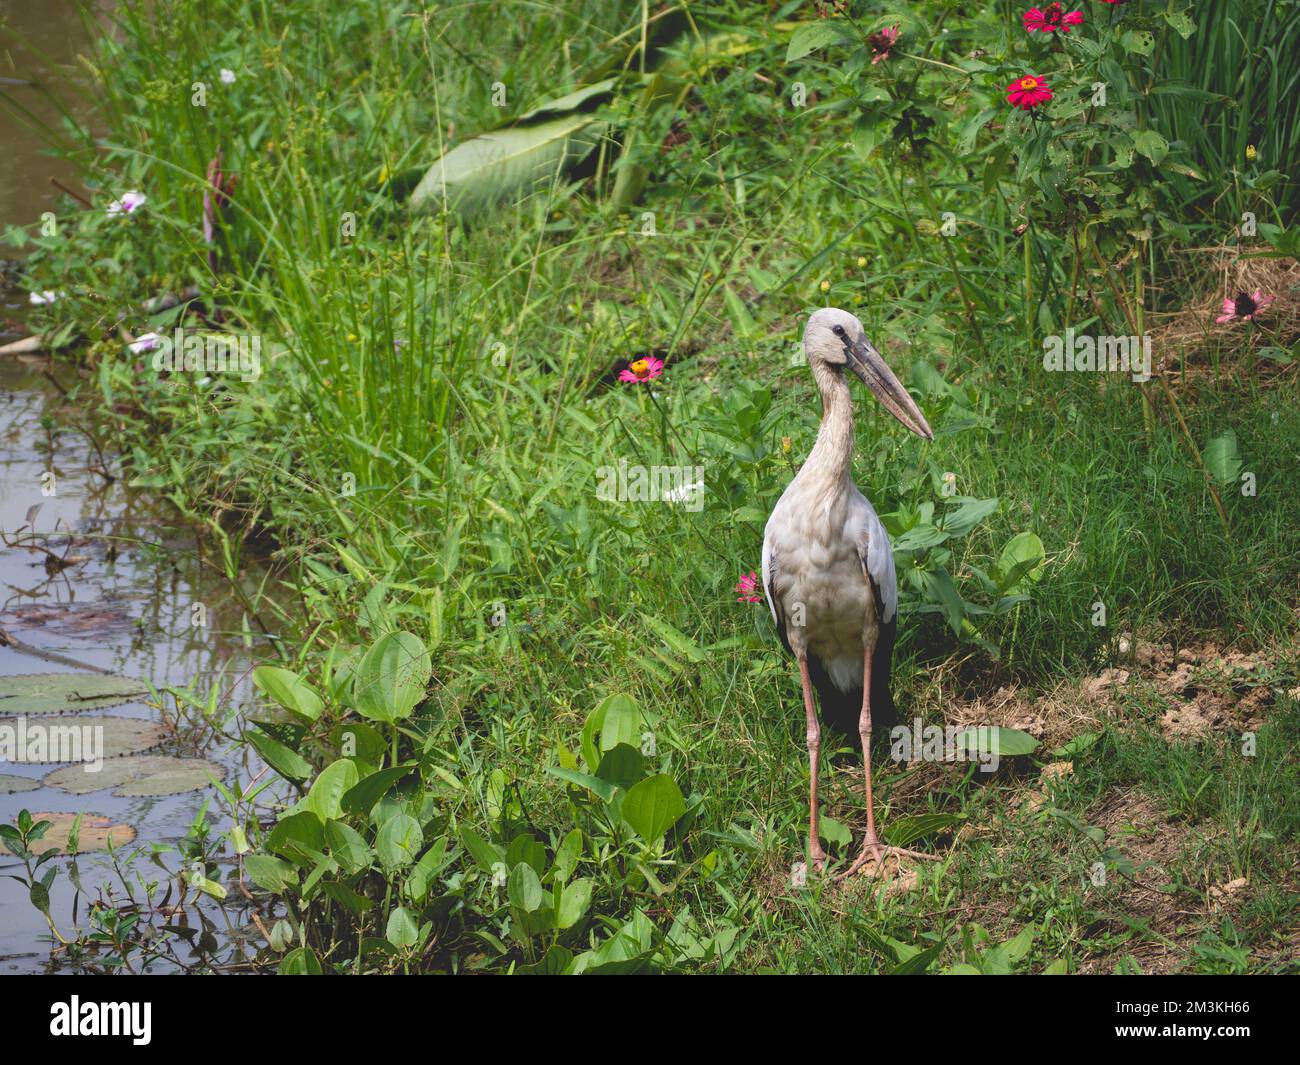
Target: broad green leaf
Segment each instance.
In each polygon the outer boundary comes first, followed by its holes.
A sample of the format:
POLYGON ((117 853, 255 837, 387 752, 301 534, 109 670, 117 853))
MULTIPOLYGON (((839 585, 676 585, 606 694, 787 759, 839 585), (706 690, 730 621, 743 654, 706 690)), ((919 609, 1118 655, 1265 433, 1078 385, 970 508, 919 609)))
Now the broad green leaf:
POLYGON ((249 854, 244 860, 244 867, 253 882, 268 891, 279 894, 297 887, 298 879, 298 871, 292 864, 270 855, 249 854))
POLYGON ((560 180, 592 153, 606 133, 608 125, 588 112, 571 112, 551 119, 487 132, 458 144, 432 165, 411 196, 408 204, 413 212, 440 212, 446 207, 471 217, 498 203, 516 198, 560 180))
POLYGON ((1019 730, 992 726, 973 726, 958 732, 954 738, 956 749, 970 757, 982 752, 995 753, 1001 756, 1017 756, 1030 754, 1038 747, 1039 741, 1029 734, 1019 730))
POLYGON ((1229 429, 1211 440, 1206 447, 1203 456, 1206 467, 1219 484, 1226 485, 1237 481, 1243 464, 1240 459, 1235 431, 1229 429))
POLYGON ((320 716, 324 707, 323 701, 317 692, 304 680, 291 670, 273 666, 259 666, 252 673, 254 683, 260 690, 287 711, 310 722, 316 721, 320 716))
POLYGON ((416 767, 414 762, 370 773, 361 779, 342 796, 342 808, 344 812, 365 815, 369 815, 377 802, 389 793, 396 784, 411 773, 416 767))
POLYGON ((1135 130, 1131 135, 1134 144, 1138 152, 1150 159, 1153 163, 1160 164, 1169 152, 1169 146, 1164 137, 1154 130, 1149 129, 1135 130))
POLYGON ((289 780, 296 781, 304 780, 312 774, 313 768, 309 762, 299 754, 270 736, 260 731, 250 731, 244 734, 246 740, 269 766, 281 776, 289 780))
POLYGON ((675 781, 667 774, 661 774, 642 781, 629 789, 624 797, 621 810, 624 821, 647 842, 653 843, 661 839, 685 812, 686 808, 684 797, 675 781))
POLYGON ((813 52, 835 45, 849 42, 854 39, 851 27, 843 21, 834 19, 819 19, 799 24, 792 35, 787 50, 786 59, 787 63, 803 58, 813 52))
POLYGON ((355 873, 370 866, 372 851, 362 835, 344 822, 331 819, 325 825, 325 841, 330 853, 347 874, 355 873))
POLYGON ((561 929, 570 928, 579 921, 589 908, 593 888, 592 881, 585 879, 577 879, 563 888, 559 905, 557 909, 556 926, 561 929))
POLYGON ((413 946, 419 941, 419 929, 417 920, 413 912, 404 907, 397 907, 391 913, 386 926, 386 939, 395 947, 402 949, 413 946))
POLYGON ((286 954, 281 961, 278 971, 280 975, 321 975, 322 970, 318 958, 310 948, 304 948, 300 947, 286 954))
POLYGON ((424 695, 432 673, 431 659, 422 641, 409 632, 393 632, 380 637, 368 650, 357 667, 353 682, 353 695, 357 710, 365 717, 391 724, 408 717, 424 695))
POLYGON ((1045 550, 1040 538, 1032 531, 1023 531, 1010 539, 1003 548, 998 560, 998 571, 1001 576, 997 590, 1003 594, 1024 591, 1029 583, 1042 577, 1042 563, 1045 558, 1045 550))
POLYGON ((376 850, 384 867, 389 870, 402 869, 414 863, 424 844, 422 832, 418 821, 407 814, 399 813, 384 823, 377 836, 376 850))
POLYGON ((613 785, 595 776, 556 766, 546 766, 545 772, 560 779, 591 791, 604 801, 609 803, 613 798, 616 790, 613 785))
POLYGON ((324 769, 313 783, 305 799, 305 808, 318 816, 322 823, 332 819, 339 819, 342 814, 342 799, 345 793, 356 784, 358 775, 355 763, 348 759, 339 759, 324 769))
POLYGON ((542 908, 548 898, 535 871, 529 864, 521 863, 511 871, 508 879, 507 890, 510 905, 525 913, 531 913, 542 908))
POLYGON ((645 774, 645 759, 639 750, 625 743, 620 743, 604 755, 596 774, 603 781, 626 790, 643 778, 645 774))

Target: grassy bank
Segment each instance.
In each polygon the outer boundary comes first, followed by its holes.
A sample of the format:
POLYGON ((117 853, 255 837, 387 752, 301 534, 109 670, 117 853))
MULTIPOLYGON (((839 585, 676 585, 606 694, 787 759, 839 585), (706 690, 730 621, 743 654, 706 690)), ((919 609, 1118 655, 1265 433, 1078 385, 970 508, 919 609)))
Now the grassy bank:
MULTIPOLYGON (((289 713, 247 730, 260 755, 305 795, 301 807, 246 820, 255 852, 237 870, 266 897, 267 963, 289 970, 657 967, 712 971, 945 969, 1275 971, 1296 966, 1296 611, 1300 540, 1291 475, 1300 445, 1290 290, 1276 291, 1275 318, 1215 326, 1223 263, 1242 261, 1233 227, 1247 210, 1265 226, 1249 250, 1285 240, 1296 142, 1279 120, 1267 159, 1245 159, 1261 107, 1234 108, 1242 126, 1198 146, 1167 126, 1155 146, 1165 98, 1220 117, 1228 94, 1257 103, 1286 88, 1291 55, 1274 53, 1257 85, 1188 84, 1166 67, 1190 62, 1180 24, 1089 3, 1088 48, 1028 37, 1007 4, 902 13, 851 3, 855 22, 800 57, 793 43, 817 11, 723 2, 643 12, 635 5, 411 5, 168 1, 118 7, 121 32, 97 56, 107 138, 81 149, 96 208, 69 207, 57 234, 32 233, 31 287, 62 291, 44 326, 83 372, 79 390, 133 477, 209 528, 215 558, 319 702, 281 674, 265 685, 289 713), (1040 746, 989 776, 960 763, 882 769, 886 835, 943 856, 903 891, 799 881, 807 783, 796 679, 761 604, 739 603, 733 585, 758 565, 763 521, 812 443, 820 410, 796 344, 807 310, 827 303, 852 309, 913 390, 937 434, 927 445, 860 403, 855 476, 896 539, 904 598, 895 676, 904 716, 1029 730, 1040 746), (618 87, 591 105, 607 133, 582 170, 477 214, 408 210, 410 189, 446 149, 605 76, 618 87), (179 327, 259 337, 260 376, 159 372, 126 341, 179 327), (1153 334, 1163 381, 1139 388, 1125 374, 1045 371, 1042 340, 1069 327, 1102 334, 1153 334), (1049 67, 1085 86, 1103 76, 1122 114, 1060 107, 1055 141, 1004 101, 1011 77, 1049 67), (607 500, 598 485, 621 464, 700 471, 701 505, 607 500), (422 658, 409 632, 430 655, 429 693, 411 702, 384 662, 422 658), (272 545, 276 588, 243 588, 241 555, 251 540, 272 545), (672 104, 645 107, 642 74, 678 64, 672 104), (1209 727, 1178 732, 1168 714, 1221 696, 1209 727), (647 354, 666 363, 652 384, 620 383, 617 372, 647 354), (872 65, 868 34, 901 25, 895 53, 872 65), (129 218, 102 209, 129 188, 149 197, 129 218), (640 197, 619 197, 634 162, 648 168, 640 197), (1194 340, 1173 330, 1189 312, 1205 324, 1194 340), (198 292, 149 314, 146 298, 198 292), (642 806, 677 812, 663 828, 642 806)), ((843 756, 826 785, 829 845, 843 858, 863 820, 856 760, 843 756)), ((1187 43, 1217 30, 1233 5, 1207 4, 1187 43)), ((1251 264, 1285 280, 1287 259, 1251 264)))

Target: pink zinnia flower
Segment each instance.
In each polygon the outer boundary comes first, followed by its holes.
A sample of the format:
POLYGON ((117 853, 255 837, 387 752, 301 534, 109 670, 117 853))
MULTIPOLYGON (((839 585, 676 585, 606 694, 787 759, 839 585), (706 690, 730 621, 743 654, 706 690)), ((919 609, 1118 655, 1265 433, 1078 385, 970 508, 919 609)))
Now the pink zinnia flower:
POLYGON ((1009 103, 1026 111, 1033 109, 1052 99, 1053 95, 1044 78, 1040 76, 1026 75, 1012 82, 1008 87, 1007 99, 1009 103))
POLYGON ((867 41, 873 52, 872 63, 874 65, 889 58, 893 46, 896 42, 900 34, 900 27, 896 25, 881 30, 868 36, 867 41))
POLYGON ((662 374, 664 365, 663 361, 652 356, 646 356, 630 363, 619 375, 619 380, 628 383, 644 383, 658 377, 662 374))
POLYGON ((1066 13, 1061 3, 1055 1, 1044 9, 1032 8, 1024 13, 1023 21, 1026 31, 1050 33, 1059 31, 1065 33, 1070 32, 1070 27, 1084 22, 1084 15, 1078 11, 1066 13))
POLYGON ((1257 289, 1252 295, 1241 291, 1234 297, 1225 298, 1223 302, 1222 313, 1215 321, 1220 324, 1235 321, 1252 321, 1254 317, 1274 301, 1275 297, 1263 294, 1262 289, 1257 289))
POLYGON ((747 574, 742 575, 739 582, 735 585, 734 590, 739 593, 736 602, 758 603, 762 601, 762 596, 758 593, 759 579, 755 571, 751 571, 747 574))

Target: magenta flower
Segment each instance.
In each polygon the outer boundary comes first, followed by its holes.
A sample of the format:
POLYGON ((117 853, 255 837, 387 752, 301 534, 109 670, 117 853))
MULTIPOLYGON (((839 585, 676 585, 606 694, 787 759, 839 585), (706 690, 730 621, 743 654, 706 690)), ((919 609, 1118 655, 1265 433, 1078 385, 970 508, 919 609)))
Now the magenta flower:
POLYGON ((759 579, 755 571, 751 571, 747 574, 743 574, 733 590, 740 593, 737 597, 737 602, 757 603, 762 602, 762 597, 759 593, 759 579))
POLYGON ((1007 99, 1010 104, 1023 110, 1029 111, 1052 99, 1053 95, 1044 78, 1037 76, 1028 75, 1017 79, 1009 85, 1007 99))
POLYGON ((891 51, 900 34, 900 27, 896 25, 881 30, 868 36, 867 41, 873 52, 871 61, 873 65, 886 60, 890 57, 891 51))
POLYGON ((1071 26, 1081 24, 1085 19, 1080 11, 1065 12, 1062 4, 1058 2, 1050 3, 1045 9, 1031 8, 1023 14, 1023 21, 1026 31, 1049 33, 1058 32, 1069 33, 1071 26))
POLYGON ((1234 297, 1225 298, 1222 307, 1222 314, 1216 318, 1216 323, 1221 324, 1234 321, 1252 321, 1254 317, 1275 300, 1274 296, 1264 294, 1260 288, 1251 295, 1241 291, 1234 297))
POLYGON ((662 374, 664 366, 663 361, 652 356, 646 356, 630 363, 619 375, 619 380, 628 383, 644 383, 658 377, 662 374))

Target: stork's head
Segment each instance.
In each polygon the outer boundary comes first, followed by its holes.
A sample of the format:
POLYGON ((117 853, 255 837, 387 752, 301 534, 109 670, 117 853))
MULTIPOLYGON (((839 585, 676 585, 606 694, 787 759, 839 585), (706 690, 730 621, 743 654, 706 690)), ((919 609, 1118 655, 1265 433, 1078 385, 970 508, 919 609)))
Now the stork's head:
POLYGON ((846 367, 862 380, 886 409, 907 428, 927 440, 933 439, 933 433, 921 411, 880 354, 866 338, 862 324, 852 313, 836 308, 821 308, 809 316, 803 340, 806 357, 816 371, 818 363, 835 368, 846 367))

